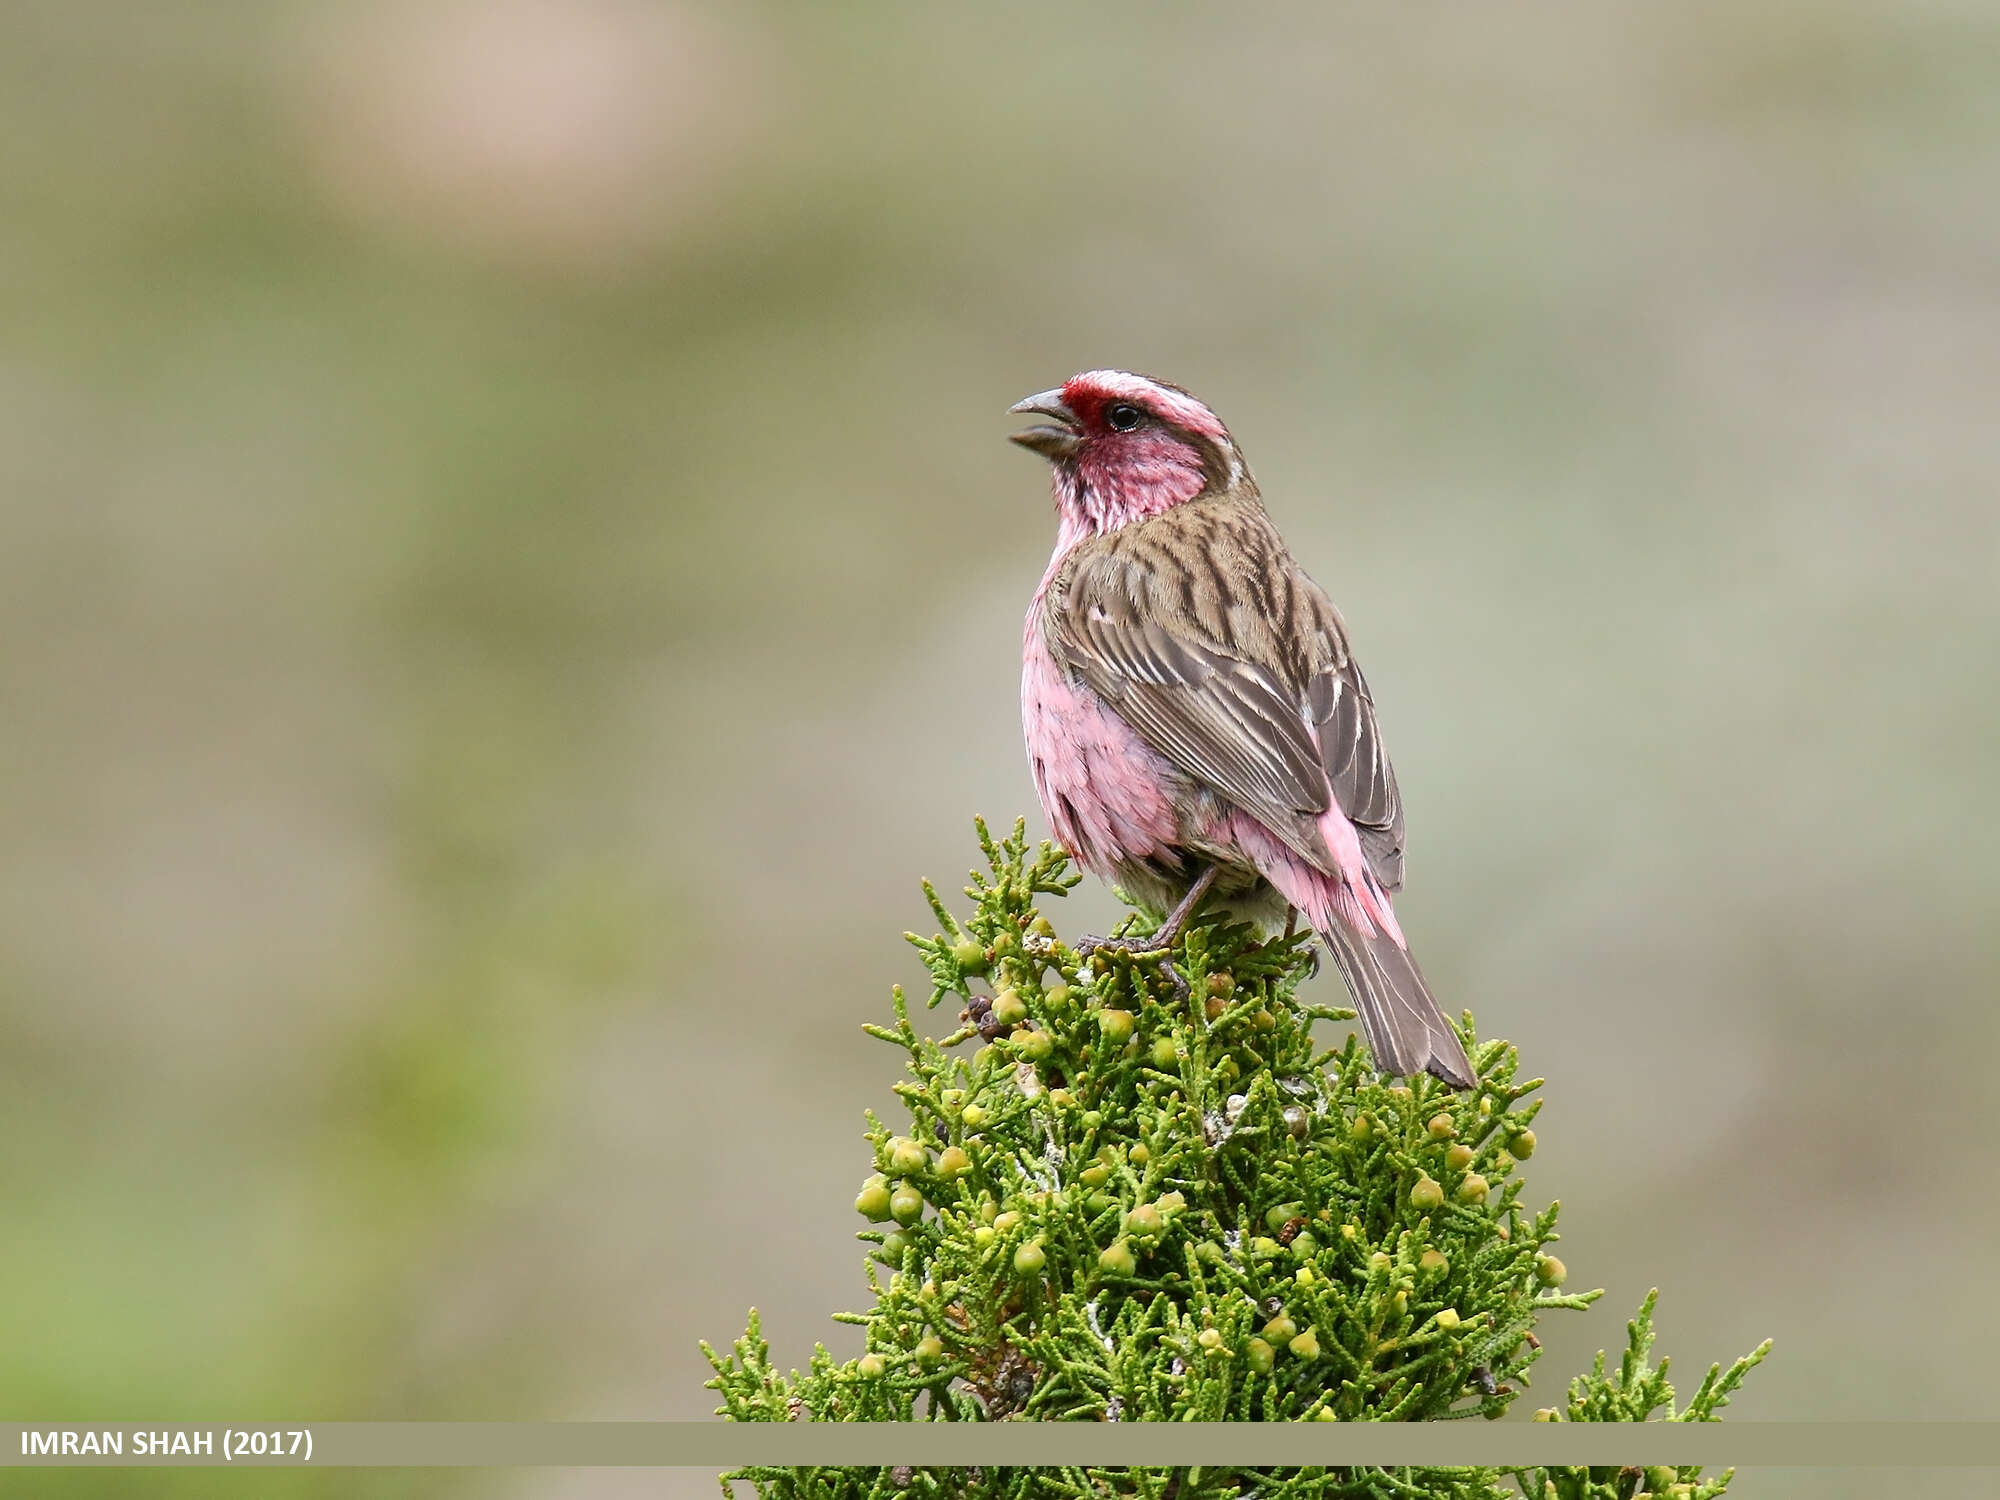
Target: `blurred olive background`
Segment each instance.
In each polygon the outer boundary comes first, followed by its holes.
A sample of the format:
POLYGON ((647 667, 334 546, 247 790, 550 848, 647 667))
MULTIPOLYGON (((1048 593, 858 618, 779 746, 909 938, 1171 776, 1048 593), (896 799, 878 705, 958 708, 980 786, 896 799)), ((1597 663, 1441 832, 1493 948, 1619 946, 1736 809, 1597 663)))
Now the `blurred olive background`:
MULTIPOLYGON (((2000 746, 2000 12, 1976 3, 1449 7, 699 6, 679 0, 153 5, 20 0, 0 11, 0 1408, 31 1418, 643 1419, 707 1414, 698 1336, 727 1344, 753 1302, 790 1363, 864 1295, 851 1201, 898 1059, 859 1031, 918 970, 899 935, 974 857, 970 817, 1033 811, 1015 708, 1020 617, 1054 536, 1041 463, 1005 444, 1008 403, 1091 365, 1136 367, 1191 385, 1232 422, 1301 558, 1344 604, 1377 692, 1411 812, 1406 919, 1436 984, 1552 1080, 1530 1191, 1562 1198, 1573 1281, 1610 1288, 1599 1311, 1556 1321, 1528 1409, 1552 1400, 1653 1284, 1677 1367, 1779 1341, 1734 1416, 1816 1419, 1990 1416, 1999 1181, 1991 1148, 2000 746)), ((596 1496, 710 1492, 700 1473, 259 1475, 257 1494, 596 1496)), ((1885 1475, 1762 1474, 1744 1495, 1876 1495, 1885 1475)), ((45 1473, 35 1493, 109 1493, 115 1475, 45 1473)), ((207 1471, 146 1477, 145 1493, 217 1493, 207 1471)), ((1112 910, 1094 886, 1056 915, 1075 932, 1112 910)), ((1898 1493, 1978 1493, 1948 1476, 1895 1476, 1898 1493)))

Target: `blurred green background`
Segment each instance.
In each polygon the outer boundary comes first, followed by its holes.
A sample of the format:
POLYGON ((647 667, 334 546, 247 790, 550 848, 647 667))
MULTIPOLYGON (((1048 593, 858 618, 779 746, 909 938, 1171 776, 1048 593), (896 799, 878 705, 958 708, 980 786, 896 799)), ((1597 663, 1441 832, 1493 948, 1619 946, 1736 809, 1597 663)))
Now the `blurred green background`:
MULTIPOLYGON (((1090 365, 1137 367, 1192 386, 1232 423, 1299 555, 1343 604, 1370 672, 1412 813, 1406 922, 1446 1003, 1470 1005, 1553 1082, 1530 1191, 1562 1197, 1573 1280, 1610 1289, 1600 1311, 1554 1322, 1537 1406, 1660 1284, 1664 1348, 1691 1368, 1777 1337, 1736 1416, 1823 1419, 1991 1415, 1999 1181, 1992 1144, 2000 743, 2000 10, 1974 3, 1615 6, 709 6, 662 0, 156 5, 14 0, 0 25, 0 1408, 30 1418, 664 1418, 710 1411, 696 1338, 733 1339, 750 1303, 793 1362, 863 1293, 850 1204, 897 1057, 859 1032, 918 969, 899 935, 973 857, 969 817, 1032 811, 1015 707, 1019 620, 1054 535, 1041 463, 1005 444, 1008 403, 1090 365)), ((257 1476, 256 1494, 599 1496, 709 1492, 703 1475, 438 1473, 257 1476)), ((219 1493, 206 1472, 42 1474, 33 1493, 219 1493)), ((1885 1475, 1764 1474, 1744 1495, 1877 1495, 1885 1475)), ((1111 910, 1094 886, 1056 915, 1074 932, 1111 910)), ((1898 1494, 1980 1493, 1944 1476, 1894 1478, 1898 1494)))

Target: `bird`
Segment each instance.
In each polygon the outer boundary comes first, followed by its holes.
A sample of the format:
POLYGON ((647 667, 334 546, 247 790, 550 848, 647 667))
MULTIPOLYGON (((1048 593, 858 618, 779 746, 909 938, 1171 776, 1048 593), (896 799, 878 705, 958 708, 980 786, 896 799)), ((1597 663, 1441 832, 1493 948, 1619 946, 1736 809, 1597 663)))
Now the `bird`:
POLYGON ((1168 947, 1207 899, 1268 931, 1302 916, 1339 965, 1378 1071, 1411 1079, 1426 1072, 1461 1090, 1476 1082, 1463 1042, 1435 1001, 1392 909, 1404 875, 1404 810, 1373 700, 1338 610, 1289 553, 1239 447, 1215 412, 1184 388, 1130 371, 1088 370, 1009 409, 1040 420, 1011 439, 1049 461, 1058 527, 1055 548, 1024 620, 1022 723, 1035 789, 1057 843, 1082 866, 1165 918, 1153 942, 1168 947))

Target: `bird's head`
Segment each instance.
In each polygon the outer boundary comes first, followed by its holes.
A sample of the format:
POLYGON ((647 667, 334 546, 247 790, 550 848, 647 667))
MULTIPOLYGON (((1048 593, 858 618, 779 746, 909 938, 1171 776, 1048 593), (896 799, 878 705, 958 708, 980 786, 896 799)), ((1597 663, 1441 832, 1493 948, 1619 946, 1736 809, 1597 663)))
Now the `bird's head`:
POLYGON ((1248 469, 1222 421, 1196 397, 1166 382, 1123 371, 1099 370, 1077 374, 1061 387, 1025 398, 1010 411, 1049 419, 1013 435, 1013 441, 1046 457, 1053 466, 1055 496, 1066 527, 1097 534, 1164 511, 1203 494, 1228 490, 1248 480, 1248 469))

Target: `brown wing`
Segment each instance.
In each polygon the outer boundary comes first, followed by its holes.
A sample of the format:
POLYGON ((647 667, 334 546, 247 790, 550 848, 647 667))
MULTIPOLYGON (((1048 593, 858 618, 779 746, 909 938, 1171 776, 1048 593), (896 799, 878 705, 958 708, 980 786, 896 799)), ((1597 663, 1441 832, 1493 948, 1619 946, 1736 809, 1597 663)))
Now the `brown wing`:
POLYGON ((1314 676, 1308 691, 1308 713, 1316 728, 1327 774, 1337 801, 1356 829, 1374 875, 1386 891, 1399 890, 1403 880, 1404 817, 1393 769, 1384 749, 1371 695, 1357 663, 1348 651, 1342 634, 1340 657, 1314 676))
POLYGON ((1082 549, 1053 600, 1051 637, 1063 659, 1158 751, 1186 773, 1242 807, 1323 870, 1333 865, 1316 821, 1335 798, 1357 826, 1372 868, 1386 889, 1401 884, 1401 808, 1368 695, 1334 608, 1291 559, 1261 507, 1253 502, 1188 505, 1082 549))

